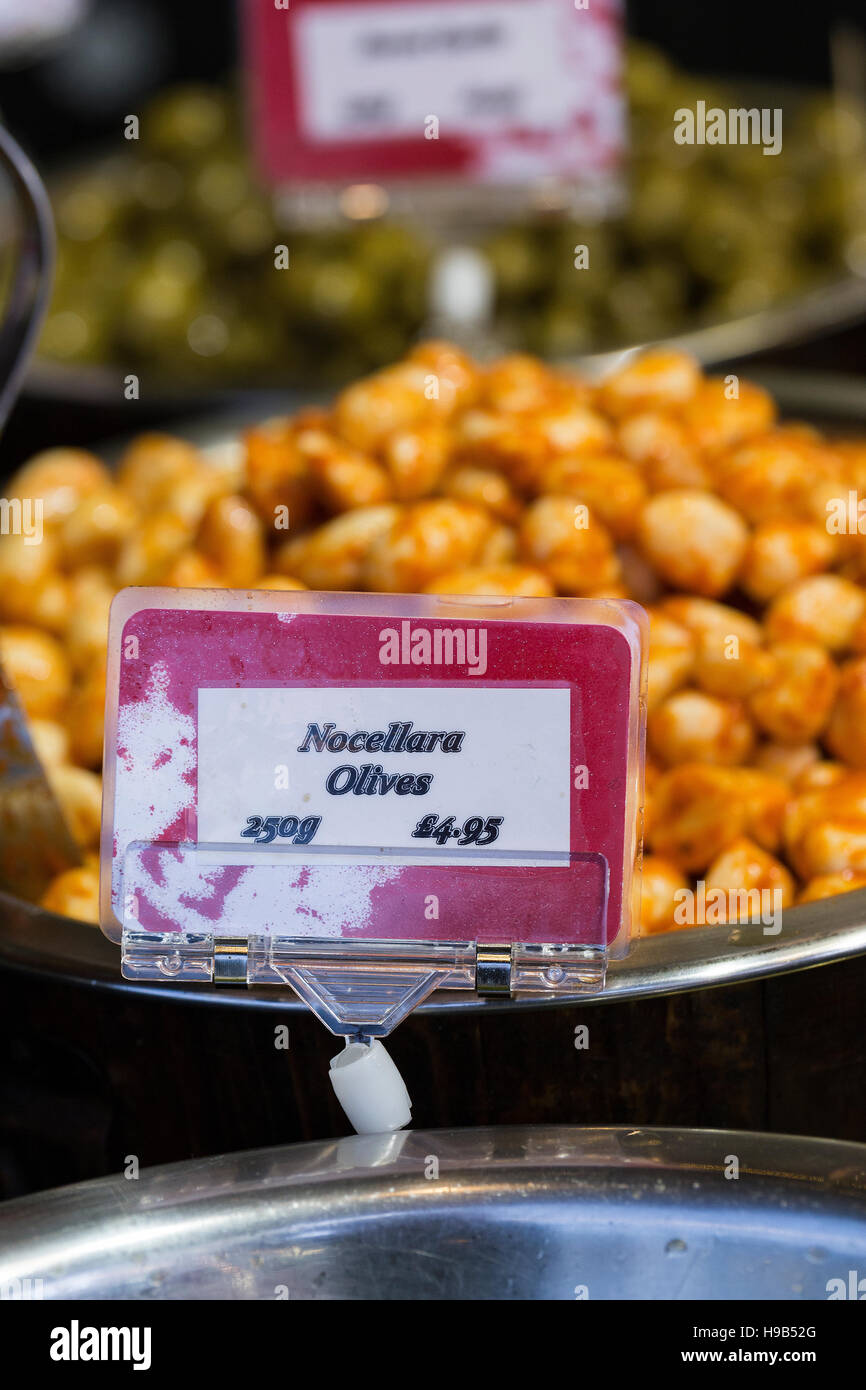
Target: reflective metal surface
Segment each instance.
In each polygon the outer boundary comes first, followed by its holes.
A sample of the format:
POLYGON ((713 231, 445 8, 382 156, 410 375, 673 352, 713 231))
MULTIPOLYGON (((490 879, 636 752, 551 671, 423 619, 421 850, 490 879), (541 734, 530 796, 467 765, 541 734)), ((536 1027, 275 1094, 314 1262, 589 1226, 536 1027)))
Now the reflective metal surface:
POLYGON ((21 387, 47 306, 53 281, 55 243, 53 220, 47 193, 34 166, 6 128, 0 123, 0 166, 9 182, 20 221, 17 234, 11 279, 6 287, 0 331, 0 430, 4 426, 21 387))
POLYGON ((116 1176, 15 1201, 2 1208, 0 1288, 8 1298, 40 1281, 44 1299, 555 1299, 825 1299, 852 1270, 866 1271, 866 1146, 725 1131, 596 1129, 540 1127, 404 1133, 343 1139, 222 1157, 142 1172, 137 1181, 116 1176))
MULTIPOLYGON (((604 994, 595 999, 581 996, 581 1006, 741 982, 840 960, 866 952, 866 889, 787 910, 779 936, 765 936, 762 925, 699 927, 636 940, 625 960, 611 962, 604 994)), ((307 1006, 277 989, 263 988, 228 992, 219 987, 173 982, 127 982, 120 977, 119 951, 95 928, 63 918, 0 892, 0 968, 42 977, 86 981, 88 985, 188 1002, 274 1010, 301 1010, 307 1006)), ((418 1013, 569 1006, 574 1001, 565 997, 515 1000, 494 996, 481 999, 467 991, 440 991, 420 1006, 418 1013)))
MULTIPOLYGON (((794 345, 856 324, 866 317, 866 279, 852 274, 811 290, 795 298, 734 320, 706 324, 667 338, 594 352, 555 361, 555 365, 569 366, 593 376, 609 371, 648 347, 680 348, 693 354, 705 367, 747 357, 781 346, 794 345)), ((25 391, 30 398, 115 406, 122 370, 116 366, 71 366, 37 358, 28 375, 25 391)), ((230 402, 269 400, 282 412, 296 410, 309 403, 313 393, 287 382, 284 387, 236 389, 205 388, 176 383, 155 371, 148 387, 149 404, 175 410, 179 405, 198 410, 225 409, 230 402)))
POLYGON ((572 358, 566 363, 594 376, 610 371, 650 347, 677 348, 693 354, 707 369, 715 364, 744 358, 782 346, 792 346, 857 323, 866 316, 866 279, 852 275, 811 290, 799 296, 737 319, 699 326, 667 338, 572 358))

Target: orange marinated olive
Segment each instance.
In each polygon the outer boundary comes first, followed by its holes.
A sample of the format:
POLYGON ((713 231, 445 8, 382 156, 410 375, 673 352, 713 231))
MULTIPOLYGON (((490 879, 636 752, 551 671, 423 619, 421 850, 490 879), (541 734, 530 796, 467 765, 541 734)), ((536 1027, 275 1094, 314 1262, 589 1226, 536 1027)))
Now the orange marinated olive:
POLYGON ((674 767, 660 779, 654 791, 650 842, 654 852, 670 858, 686 871, 701 872, 734 840, 745 833, 763 848, 774 852, 781 839, 783 817, 790 795, 788 786, 779 779, 749 768, 711 766, 693 763, 674 767))
POLYGON ((667 766, 696 762, 727 765, 743 763, 748 759, 755 742, 754 731, 742 701, 721 699, 697 690, 681 690, 669 696, 648 715, 648 738, 652 753, 667 766))
POLYGON ((614 418, 649 410, 679 410, 693 398, 701 383, 700 369, 696 361, 686 354, 674 351, 661 350, 647 352, 612 373, 601 385, 599 396, 603 409, 614 418))
POLYGON ((395 504, 357 509, 340 515, 310 533, 288 540, 277 551, 274 559, 277 570, 301 581, 311 589, 332 590, 357 590, 363 587, 364 565, 374 541, 389 531, 400 515, 400 509, 395 504))
POLYGON ((70 690, 70 668, 68 656, 58 640, 44 631, 27 626, 10 625, 0 627, 0 663, 17 692, 25 712, 31 717, 52 719, 63 711, 70 690))
POLYGON ((629 538, 634 532, 640 510, 646 500, 646 488, 638 470, 631 464, 614 456, 586 455, 558 457, 545 467, 541 480, 544 493, 565 496, 586 504, 590 510, 610 531, 617 540, 629 538))
POLYGON ((53 448, 36 455, 21 467, 9 481, 6 490, 6 497, 30 503, 32 519, 36 520, 36 509, 31 506, 38 501, 40 505, 42 527, 47 531, 52 531, 74 512, 84 498, 109 486, 112 480, 106 466, 94 455, 81 449, 53 448))
POLYGON ((738 635, 706 630, 697 635, 694 668, 694 678, 698 686, 707 694, 729 699, 742 699, 765 686, 771 678, 774 670, 773 658, 767 652, 753 643, 741 641, 738 635))
POLYGON ((459 436, 457 454, 459 461, 475 466, 487 467, 501 470, 514 488, 528 496, 535 495, 540 489, 544 469, 550 457, 550 448, 538 430, 522 420, 516 422, 509 417, 497 417, 494 432, 479 431, 480 414, 476 411, 472 420, 467 417, 464 421, 466 434, 459 436))
POLYGON ((139 436, 122 455, 117 472, 117 484, 139 510, 146 515, 157 513, 174 515, 191 527, 197 524, 211 496, 221 488, 218 470, 210 468, 198 449, 184 440, 169 435, 150 433, 139 436))
POLYGON ((781 844, 784 817, 790 798, 790 787, 783 779, 750 767, 738 767, 730 769, 734 791, 743 815, 745 833, 753 839, 763 848, 775 852, 781 844))
POLYGON ((108 486, 85 496, 64 521, 59 532, 60 562, 64 568, 73 570, 85 565, 98 565, 113 566, 122 544, 136 524, 137 512, 131 499, 115 486, 108 486))
POLYGON ((266 527, 273 528, 277 519, 287 515, 289 528, 294 529, 305 526, 314 516, 316 504, 309 462, 297 446, 295 424, 290 418, 275 418, 245 432, 245 491, 266 527))
POLYGON ((585 504, 577 503, 566 497, 544 496, 529 505, 525 512, 519 535, 521 553, 525 561, 542 569, 551 579, 560 594, 587 595, 619 581, 619 566, 609 531, 589 511, 585 504))
POLYGON ((303 591, 307 588, 301 581, 285 575, 275 574, 270 574, 259 579, 253 587, 262 590, 297 591, 303 591))
POLYGON ((434 421, 408 429, 396 430, 387 438, 382 451, 385 466, 395 498, 400 501, 408 501, 420 498, 436 490, 449 463, 452 447, 451 433, 441 424, 434 421))
POLYGON ((858 658, 847 663, 842 667, 837 696, 824 735, 826 746, 841 762, 857 768, 866 768, 866 658, 858 658))
POLYGON ((797 899, 798 903, 803 904, 828 898, 866 887, 866 871, 844 870, 840 872, 816 876, 809 880, 797 899))
POLYGON ((192 539, 189 525, 178 517, 158 513, 143 519, 128 537, 120 551, 115 571, 115 577, 120 587, 135 585, 157 585, 166 582, 166 576, 192 539))
POLYGON ((642 468, 645 481, 651 492, 681 488, 692 489, 710 488, 712 478, 711 471, 701 457, 693 441, 684 427, 678 420, 657 412, 648 411, 629 416, 620 424, 617 435, 619 446, 627 458, 642 468))
POLYGON ((802 877, 809 878, 851 870, 859 872, 866 871, 866 817, 847 817, 836 815, 831 807, 827 818, 808 825, 791 856, 802 877))
POLYGON ((45 770, 67 825, 76 843, 84 850, 98 847, 100 833, 102 798, 101 778, 94 772, 83 768, 62 764, 47 766, 45 770))
POLYGON ((214 588, 227 587, 227 581, 213 561, 196 549, 187 549, 182 551, 168 569, 163 582, 168 586, 182 588, 214 588))
POLYGON ((486 508, 494 516, 506 522, 514 522, 519 518, 522 505, 507 479, 494 470, 466 465, 455 469, 448 474, 442 483, 442 492, 448 497, 480 507, 486 508))
POLYGON ((297 447, 309 467, 314 489, 326 509, 332 512, 342 512, 356 507, 369 506, 390 500, 394 491, 392 482, 385 468, 373 458, 347 445, 322 428, 305 428, 297 433, 297 447))
POLYGON ((71 759, 85 768, 99 769, 103 753, 103 719, 105 706, 106 686, 105 657, 103 653, 102 659, 94 662, 74 686, 65 708, 65 723, 69 737, 71 759))
POLYGON ((231 587, 243 588, 252 585, 265 569, 265 547, 262 523, 257 513, 245 498, 236 495, 217 498, 212 501, 204 514, 197 540, 197 545, 203 556, 211 561, 225 578, 225 582, 231 587))
POLYGON ((435 393, 439 385, 434 373, 428 372, 423 362, 417 361, 386 369, 348 387, 337 398, 334 408, 334 421, 337 432, 346 443, 358 450, 375 454, 395 430, 411 428, 423 420, 435 416, 435 393))
POLYGON ((708 378, 701 382, 683 410, 681 419, 698 448, 711 458, 747 439, 764 432, 772 427, 776 418, 775 404, 767 393, 754 384, 735 378, 708 378))
POLYGON ((518 536, 514 528, 501 523, 495 523, 480 548, 476 556, 476 566, 499 567, 516 563, 518 556, 518 536))
POLYGON ((771 641, 806 641, 818 644, 834 654, 851 648, 860 624, 866 616, 866 590, 836 574, 819 574, 801 580, 779 594, 771 604, 766 617, 766 628, 771 641))
POLYGON ((757 526, 748 541, 739 577, 740 584, 751 597, 761 602, 767 602, 798 581, 830 568, 839 548, 825 529, 806 521, 782 520, 764 522, 757 526))
POLYGON ((53 720, 31 717, 28 721, 28 730, 37 756, 44 767, 68 763, 70 756, 70 742, 68 734, 61 724, 53 720))
POLYGON ((543 363, 530 355, 514 354, 502 358, 487 368, 481 381, 481 398, 484 405, 494 411, 509 414, 543 410, 550 402, 554 387, 554 376, 543 363))
POLYGON ((613 446, 613 432, 602 415, 582 403, 569 403, 552 409, 547 409, 529 417, 531 427, 551 454, 573 455, 613 446))
POLYGON ((657 855, 644 855, 641 872, 640 901, 640 935, 650 935, 675 929, 674 915, 678 900, 677 895, 688 889, 688 881, 676 865, 657 855))
POLYGON ((389 592, 423 592, 438 576, 451 570, 469 567, 479 558, 494 529, 490 514, 479 508, 449 499, 439 499, 411 504, 404 508, 388 530, 375 539, 366 558, 363 571, 364 587, 389 592))
POLYGON ((73 669, 77 672, 87 672, 95 662, 104 660, 108 630, 109 611, 114 592, 114 588, 104 571, 98 568, 81 569, 70 581, 70 603, 64 636, 66 647, 73 669))
POLYGON ((763 638, 762 630, 758 622, 733 607, 704 598, 680 595, 664 598, 658 605, 658 611, 690 631, 698 638, 707 633, 718 635, 725 642, 735 637, 741 644, 755 648, 761 645, 763 638))
POLYGON ((99 869, 92 865, 83 865, 65 871, 54 878, 40 900, 41 907, 48 911, 94 925, 99 924, 99 869))
POLYGON ((755 524, 811 516, 814 506, 813 497, 821 462, 817 449, 798 447, 780 431, 757 438, 726 455, 718 462, 717 483, 719 494, 749 522, 755 524))
POLYGON ((797 793, 787 806, 784 817, 784 839, 787 858, 801 878, 806 880, 821 874, 838 872, 847 869, 866 869, 866 773, 850 772, 824 785, 807 789, 797 793))
POLYGON ((821 751, 819 745, 815 742, 788 745, 774 742, 766 742, 760 746, 754 760, 754 766, 799 787, 802 783, 801 779, 813 772, 821 763, 821 751))
POLYGON ((666 582, 675 588, 713 597, 721 595, 731 587, 745 553, 748 531, 739 514, 713 495, 693 490, 676 489, 654 494, 643 507, 638 522, 638 539, 644 554, 666 582))
POLYGON ((800 771, 796 777, 794 783, 795 788, 798 792, 816 789, 828 786, 843 779, 847 774, 849 770, 844 764, 825 759, 821 759, 812 762, 800 771))
POLYGON ((408 353, 408 362, 425 370, 425 396, 429 396, 434 415, 443 418, 451 417, 457 409, 465 409, 477 400, 482 386, 483 372, 466 353, 448 342, 429 340, 419 344, 408 353))
POLYGON ((781 743, 802 744, 820 736, 829 721, 839 683, 838 672, 832 660, 822 647, 810 642, 780 642, 770 646, 767 653, 773 664, 772 672, 763 685, 752 693, 748 702, 751 715, 764 734, 781 743))
POLYGON ((710 900, 713 890, 721 889, 725 897, 727 910, 720 921, 741 922, 774 919, 773 925, 778 925, 777 912, 794 904, 795 887, 794 878, 781 861, 746 836, 741 836, 727 846, 708 867, 705 874, 706 900, 710 900))
POLYGON ((649 610, 650 622, 650 641, 648 661, 648 679, 647 708, 652 711, 669 695, 683 685, 693 673, 695 654, 695 638, 689 630, 659 610, 649 610))
POLYGON ((652 793, 652 811, 646 831, 652 851, 678 866, 684 872, 701 873, 724 848, 745 831, 746 817, 744 806, 737 796, 733 768, 683 764, 662 775, 652 793))
POLYGON ((46 532, 37 543, 35 534, 29 538, 23 534, 10 533, 0 537, 0 619, 12 623, 31 624, 56 632, 64 627, 68 606, 68 580, 57 572, 59 547, 54 537, 46 532))
POLYGON ((428 586, 427 592, 432 594, 455 595, 551 597, 555 591, 548 578, 541 572, 525 566, 513 565, 505 565, 498 567, 472 568, 452 571, 440 576, 428 586))

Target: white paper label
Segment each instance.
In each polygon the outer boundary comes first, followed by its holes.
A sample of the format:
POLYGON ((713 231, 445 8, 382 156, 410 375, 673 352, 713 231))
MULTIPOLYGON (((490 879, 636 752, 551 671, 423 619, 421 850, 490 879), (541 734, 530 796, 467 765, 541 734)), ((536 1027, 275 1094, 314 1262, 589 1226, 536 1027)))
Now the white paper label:
POLYGON ((298 28, 302 121, 309 138, 334 141, 418 135, 429 117, 435 116, 443 133, 474 135, 500 131, 504 126, 539 131, 560 125, 568 114, 573 97, 561 43, 562 0, 469 0, 456 4, 332 4, 298 12, 298 28))
POLYGON ((198 699, 198 845, 282 847, 287 845, 409 850, 399 862, 428 862, 431 851, 441 862, 484 861, 485 850, 513 852, 517 862, 539 850, 567 856, 570 845, 570 692, 564 689, 460 688, 200 689, 198 699))

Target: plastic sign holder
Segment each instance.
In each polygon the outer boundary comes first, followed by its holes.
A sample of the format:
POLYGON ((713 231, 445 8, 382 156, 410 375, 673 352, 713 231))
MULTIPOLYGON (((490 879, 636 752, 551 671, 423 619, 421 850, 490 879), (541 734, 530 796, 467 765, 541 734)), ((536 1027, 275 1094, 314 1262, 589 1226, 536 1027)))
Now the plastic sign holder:
POLYGON ((452 214, 513 217, 516 206, 566 206, 601 213, 622 201, 620 169, 626 146, 626 115, 621 83, 623 18, 620 0, 425 0, 244 0, 243 28, 252 132, 260 171, 272 185, 291 189, 290 206, 311 224, 336 212, 359 218, 379 215, 383 184, 392 210, 452 214))
POLYGON ((636 604, 609 600, 449 597, 141 588, 123 590, 113 602, 109 635, 101 891, 101 928, 122 950, 122 974, 127 978, 291 986, 330 1030, 356 1046, 384 1036, 437 987, 553 997, 602 991, 607 961, 627 951, 641 833, 646 617, 636 604))

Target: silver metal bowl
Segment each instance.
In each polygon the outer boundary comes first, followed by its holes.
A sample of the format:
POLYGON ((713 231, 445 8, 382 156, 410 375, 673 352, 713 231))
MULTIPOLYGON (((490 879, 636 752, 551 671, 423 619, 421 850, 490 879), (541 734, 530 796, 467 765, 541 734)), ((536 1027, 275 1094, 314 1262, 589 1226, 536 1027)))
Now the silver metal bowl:
MULTIPOLYGON (((780 936, 766 936, 760 923, 691 928, 635 940, 627 957, 610 965, 604 994, 580 1000, 582 1007, 764 978, 866 953, 866 888, 786 911, 780 936)), ((163 998, 278 1011, 303 1011, 307 1005, 280 990, 263 988, 228 992, 217 987, 176 982, 126 982, 120 976, 119 949, 104 938, 97 928, 64 918, 0 892, 0 968, 33 977, 84 982, 91 987, 163 998)), ((420 1014, 474 1010, 495 1011, 571 1006, 573 998, 480 999, 472 992, 438 991, 417 1009, 420 1014)))
MULTIPOLYGON (((835 960, 842 960, 866 952, 866 889, 787 910, 781 934, 768 937, 760 925, 696 927, 637 941, 626 959, 612 964, 605 994, 590 1002, 606 1002, 762 978, 835 960)), ((130 989, 119 977, 118 952, 93 928, 47 912, 0 892, 0 967, 53 977, 81 979, 109 988, 130 989)), ((779 370, 748 373, 773 393, 785 415, 813 420, 833 432, 866 435, 866 382, 859 378, 779 370)), ((177 431, 217 456, 235 450, 239 427, 259 414, 253 410, 206 424, 196 423, 177 431)), ((425 1013, 449 1010, 537 1008, 542 1001, 479 1000, 473 993, 441 992, 420 1007, 425 1013)), ((147 992, 173 998, 226 1001, 226 995, 204 987, 171 983, 133 986, 138 997, 147 992)), ((281 991, 233 991, 232 1004, 253 1007, 303 1008, 299 1000, 285 1001, 281 991)), ((110 458, 117 446, 108 445, 104 453, 110 458)))
POLYGON ((3 1207, 0 1289, 5 1296, 111 1300, 247 1299, 674 1300, 686 1299, 823 1300, 866 1266, 866 1146, 720 1130, 516 1127, 355 1137, 194 1161, 142 1172, 137 1181, 115 1176, 14 1201, 3 1207))

